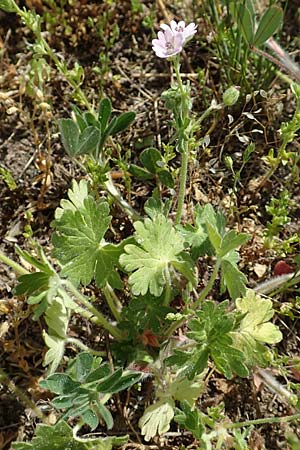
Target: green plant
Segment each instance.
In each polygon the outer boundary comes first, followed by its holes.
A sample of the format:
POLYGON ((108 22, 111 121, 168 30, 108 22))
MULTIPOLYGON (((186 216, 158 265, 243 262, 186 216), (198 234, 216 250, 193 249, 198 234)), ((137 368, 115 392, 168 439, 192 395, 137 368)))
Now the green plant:
POLYGON ((280 255, 285 256, 286 254, 293 253, 299 242, 299 235, 296 233, 290 234, 288 224, 290 223, 291 219, 290 215, 293 207, 290 197, 290 192, 287 190, 283 190, 280 194, 279 198, 272 198, 270 202, 266 207, 267 213, 271 216, 271 220, 267 224, 267 228, 265 234, 265 246, 276 251, 280 255), (285 231, 286 236, 281 238, 282 231, 285 231))
POLYGON ((212 37, 211 48, 213 53, 217 54, 219 59, 223 62, 222 69, 225 73, 226 80, 227 84, 240 85, 243 91, 247 91, 252 90, 252 84, 257 76, 260 80, 264 80, 265 86, 269 86, 271 80, 275 74, 274 69, 263 53, 258 51, 255 55, 251 55, 251 51, 255 50, 266 42, 274 33, 282 23, 282 13, 279 7, 272 4, 268 7, 257 23, 254 1, 250 0, 244 0, 240 2, 233 2, 228 0, 218 1, 216 2, 212 1, 208 1, 205 6, 206 17, 212 28, 212 37), (251 66, 249 63, 251 58, 251 66))
MULTIPOLYGON (((300 415, 225 424, 222 405, 203 411, 199 409, 198 398, 206 391, 205 377, 212 369, 229 380, 236 376, 247 378, 253 369, 270 365, 272 350, 269 346, 280 342, 282 335, 277 325, 272 323, 274 311, 272 301, 247 288, 247 279, 239 266, 239 249, 249 241, 250 235, 227 228, 225 215, 210 204, 194 205, 192 218, 184 214, 188 168, 196 143, 195 134, 212 112, 235 104, 239 97, 239 90, 233 86, 227 88, 219 105, 214 100, 198 119, 192 112, 191 86, 182 80, 179 56, 185 44, 196 33, 196 25, 172 21, 152 42, 154 51, 160 58, 171 58, 177 81, 162 95, 165 104, 172 114, 174 132, 171 142, 162 147, 162 152, 150 146, 141 153, 140 160, 144 167, 130 165, 131 173, 158 182, 145 204, 143 213, 138 213, 121 196, 113 184, 110 174, 112 155, 108 144, 132 124, 135 118, 133 111, 114 114, 110 100, 102 97, 97 112, 89 103, 81 87, 83 71, 76 63, 72 72, 50 48, 42 35, 40 17, 19 8, 12 0, 0 0, 0 6, 9 11, 17 12, 36 37, 36 43, 42 55, 50 57, 74 90, 75 97, 86 109, 73 107, 72 117, 58 120, 64 150, 86 173, 80 181, 73 180, 66 199, 62 199, 52 222, 52 253, 48 255, 33 239, 29 230, 32 252, 16 247, 16 252, 24 263, 24 268, 0 252, 0 259, 19 275, 15 295, 25 295, 32 308, 34 320, 43 319, 43 335, 47 350, 43 361, 49 372, 39 384, 53 395, 50 405, 57 410, 58 420, 56 425, 40 424, 31 443, 14 443, 14 449, 41 449, 44 441, 48 447, 81 449, 96 448, 105 450, 127 441, 127 436, 106 438, 78 437, 88 427, 95 432, 100 424, 110 430, 114 427, 113 406, 118 405, 119 393, 126 389, 141 389, 139 384, 148 374, 154 387, 153 401, 139 417, 139 426, 146 441, 168 431, 173 420, 191 432, 204 449, 225 447, 229 437, 234 437, 235 448, 245 448, 248 429, 253 425, 269 422, 298 420, 300 415), (124 238, 114 239, 112 201, 116 202, 132 220, 133 230, 124 238), (75 338, 71 333, 75 318, 100 329, 107 340, 90 344, 83 334, 75 338), (175 172, 168 165, 176 154, 180 160, 177 206, 161 195, 161 185, 177 190, 175 172), (206 283, 199 282, 197 274, 199 259, 210 268, 206 283), (69 346, 77 353, 73 358, 68 351, 69 346), (242 427, 249 427, 246 432, 238 432, 242 427), (106 190, 100 194, 99 186, 106 190), (95 289, 99 298, 93 296, 95 289)), ((241 35, 253 45, 263 44, 277 28, 282 16, 277 7, 270 7, 262 18, 255 32, 250 9, 244 5, 242 9, 234 12, 242 28, 241 35), (275 23, 266 27, 265 23, 273 16, 275 23)), ((253 148, 249 145, 240 171, 234 174, 234 188, 253 148)), ((292 128, 288 139, 295 134, 292 128)))

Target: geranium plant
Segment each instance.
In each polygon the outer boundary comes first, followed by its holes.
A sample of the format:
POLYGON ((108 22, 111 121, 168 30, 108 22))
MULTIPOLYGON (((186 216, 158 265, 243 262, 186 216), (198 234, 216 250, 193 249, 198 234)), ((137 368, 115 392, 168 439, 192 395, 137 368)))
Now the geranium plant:
MULTIPOLYGON (((139 417, 141 433, 147 441, 168 431, 173 420, 191 432, 201 445, 207 445, 213 424, 211 411, 204 413, 198 407, 198 399, 205 390, 205 376, 212 369, 230 380, 233 376, 247 377, 257 365, 263 367, 270 363, 270 345, 281 341, 281 333, 271 320, 274 313, 272 302, 247 288, 247 279, 239 267, 239 248, 249 241, 250 235, 227 228, 225 215, 210 204, 194 206, 192 219, 187 219, 184 210, 189 162, 196 132, 200 133, 202 121, 215 111, 233 105, 238 101, 239 89, 230 86, 219 105, 213 100, 209 108, 199 118, 193 114, 190 84, 183 82, 180 71, 180 53, 197 32, 196 24, 172 20, 169 25, 163 24, 152 44, 155 54, 160 58, 168 59, 173 66, 176 80, 161 96, 172 114, 175 149, 181 161, 179 180, 174 179, 172 173, 160 166, 164 156, 156 149, 147 149, 141 158, 150 176, 173 190, 179 184, 178 191, 171 201, 163 201, 156 188, 145 204, 144 211, 137 212, 121 195, 114 185, 110 176, 111 160, 107 150, 109 139, 114 139, 128 127, 134 125, 135 115, 133 111, 114 114, 112 102, 106 97, 100 100, 98 110, 73 107, 72 117, 59 119, 58 127, 65 152, 86 170, 86 175, 80 181, 73 180, 66 199, 62 199, 51 224, 53 230, 51 257, 35 243, 35 255, 17 247, 16 252, 26 264, 26 269, 1 254, 1 259, 12 266, 19 275, 15 295, 26 295, 28 303, 32 306, 34 319, 44 318, 43 334, 47 350, 44 361, 49 373, 39 385, 51 393, 50 406, 59 412, 59 420, 52 428, 47 424, 39 425, 32 443, 14 443, 13 449, 40 448, 40 442, 48 438, 56 448, 107 448, 124 443, 127 438, 84 439, 79 435, 84 426, 96 431, 99 425, 113 430, 114 419, 111 409, 113 396, 126 389, 137 389, 146 377, 151 377, 154 388, 153 401, 139 417), (105 332, 109 349, 102 344, 90 346, 83 340, 71 335, 71 323, 76 314, 105 332), (112 202, 116 202, 132 220, 133 234, 115 243, 109 230, 112 224, 112 202), (198 265, 199 257, 211 263, 210 278, 199 284, 198 265), (87 288, 94 285, 105 301, 105 307, 97 308, 87 288), (67 352, 69 345, 79 351, 73 358, 67 352), (215 302, 220 292, 225 300, 215 302), (99 195, 99 186, 107 192, 99 195), (73 429, 66 423, 70 417, 73 429)), ((7 0, 0 3, 4 10, 17 12, 29 24, 30 14, 7 0)), ((38 26, 36 33, 42 43, 44 38, 38 26)), ((256 37, 253 42, 260 43, 263 37, 256 37)))

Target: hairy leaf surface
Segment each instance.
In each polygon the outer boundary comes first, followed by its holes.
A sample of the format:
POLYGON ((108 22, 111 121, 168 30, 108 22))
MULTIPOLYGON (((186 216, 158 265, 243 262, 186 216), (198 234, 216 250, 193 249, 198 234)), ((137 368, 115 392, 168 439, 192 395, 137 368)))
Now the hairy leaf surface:
POLYGON ((138 245, 126 245, 124 249, 126 253, 121 256, 120 261, 126 271, 133 272, 128 279, 134 295, 145 295, 148 289, 153 296, 160 296, 167 281, 167 272, 172 266, 177 268, 180 272, 189 277, 190 281, 194 282, 193 268, 190 262, 185 259, 180 255, 184 248, 183 239, 177 231, 175 230, 171 221, 161 214, 159 214, 152 219, 146 219, 144 223, 140 222, 134 224, 136 231, 135 238, 138 245))

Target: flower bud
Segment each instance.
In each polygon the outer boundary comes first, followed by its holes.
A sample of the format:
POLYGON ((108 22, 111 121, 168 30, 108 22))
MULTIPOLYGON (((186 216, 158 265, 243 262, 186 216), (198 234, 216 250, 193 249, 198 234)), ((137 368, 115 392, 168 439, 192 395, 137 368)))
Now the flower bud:
POLYGON ((17 12, 18 8, 14 0, 0 0, 0 9, 4 10, 6 12, 17 12))
POLYGON ((239 97, 240 93, 239 88, 240 87, 232 86, 225 91, 223 95, 223 102, 225 106, 230 106, 234 105, 237 101, 239 97))

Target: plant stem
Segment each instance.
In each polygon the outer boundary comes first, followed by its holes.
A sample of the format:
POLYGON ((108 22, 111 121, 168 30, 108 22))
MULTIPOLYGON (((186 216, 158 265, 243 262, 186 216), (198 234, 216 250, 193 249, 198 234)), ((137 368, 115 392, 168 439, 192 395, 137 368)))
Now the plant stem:
POLYGON ((97 319, 96 323, 104 328, 113 336, 120 341, 124 338, 124 334, 115 326, 109 323, 107 319, 90 303, 88 299, 84 296, 75 288, 71 282, 65 280, 64 285, 67 287, 80 303, 82 303, 88 311, 90 311, 97 319))
POLYGON ((0 260, 4 263, 12 268, 16 274, 20 276, 23 275, 25 275, 31 273, 10 258, 5 255, 1 250, 0 252, 0 260))
POLYGON ((104 186, 106 190, 113 198, 116 203, 125 210, 126 210, 128 214, 134 221, 139 220, 141 220, 141 216, 135 210, 122 196, 119 191, 114 185, 109 174, 108 175, 108 180, 104 182, 104 186))
POLYGON ((178 198, 177 212, 176 214, 175 223, 176 225, 180 223, 183 211, 186 190, 187 174, 188 169, 189 151, 188 145, 185 139, 182 143, 182 156, 180 174, 180 182, 178 198))
POLYGON ((105 284, 107 285, 102 289, 106 299, 107 303, 110 308, 112 313, 117 321, 120 322, 121 318, 120 312, 122 308, 122 306, 119 300, 113 290, 109 284, 105 284))
MULTIPOLYGON (((214 283, 216 279, 220 268, 221 262, 217 260, 212 274, 205 288, 203 289, 198 298, 190 307, 190 309, 195 310, 196 310, 206 297, 212 288, 214 283)), ((176 329, 186 322, 188 316, 187 316, 173 323, 169 328, 166 333, 166 336, 169 337, 174 333, 176 329)))
POLYGON ((248 427, 252 425, 270 424, 273 423, 286 423, 292 421, 299 420, 300 418, 300 414, 296 414, 292 415, 283 417, 274 417, 264 418, 235 423, 227 424, 222 424, 222 426, 226 429, 232 429, 237 428, 248 427))
POLYGON ((5 384, 11 392, 12 392, 30 409, 31 409, 38 418, 45 423, 47 423, 47 418, 35 404, 28 396, 13 383, 3 370, 3 369, 0 368, 0 384, 5 384))
POLYGON ((177 329, 182 325, 184 324, 188 317, 189 316, 186 316, 179 320, 174 322, 169 328, 166 333, 166 337, 169 338, 171 337, 176 330, 177 329))
POLYGON ((176 225, 180 223, 183 211, 186 189, 187 176, 189 156, 189 138, 188 129, 187 125, 189 117, 189 96, 187 92, 184 88, 181 77, 180 70, 179 58, 177 56, 174 60, 174 68, 178 85, 181 95, 181 129, 177 130, 179 134, 178 144, 178 148, 182 156, 181 166, 179 180, 179 187, 178 200, 177 211, 175 221, 176 225))
POLYGON ((68 337, 66 340, 66 344, 67 343, 73 344, 79 348, 84 351, 87 351, 92 354, 96 356, 106 356, 106 352, 102 351, 99 351, 92 349, 84 344, 79 339, 75 338, 68 337))
POLYGON ((217 260, 212 274, 205 288, 203 289, 198 298, 191 306, 192 310, 196 310, 198 307, 204 300, 212 288, 214 283, 216 279, 220 268, 221 262, 220 260, 217 260))
POLYGON ((165 306, 169 306, 171 298, 172 289, 171 288, 171 279, 169 270, 168 265, 165 269, 166 284, 165 289, 165 294, 163 304, 165 306))

